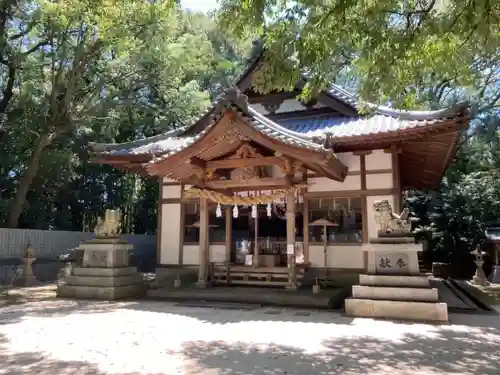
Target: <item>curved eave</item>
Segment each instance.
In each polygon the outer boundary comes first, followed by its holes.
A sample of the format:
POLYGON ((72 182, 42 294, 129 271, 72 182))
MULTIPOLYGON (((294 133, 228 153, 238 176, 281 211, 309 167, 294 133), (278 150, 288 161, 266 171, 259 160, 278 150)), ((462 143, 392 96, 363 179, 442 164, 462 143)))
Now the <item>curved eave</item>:
POLYGON ((369 132, 364 134, 341 137, 332 136, 326 132, 323 136, 316 137, 312 137, 312 140, 319 143, 323 143, 337 152, 345 152, 365 149, 382 148, 389 147, 394 144, 423 139, 437 133, 449 133, 461 131, 467 128, 470 117, 468 112, 457 117, 428 121, 423 124, 403 129, 383 132, 369 132))
POLYGON ((413 111, 399 110, 384 106, 376 105, 369 103, 360 104, 365 105, 371 110, 377 114, 393 117, 402 120, 424 121, 439 120, 457 117, 461 115, 468 114, 468 110, 471 104, 467 101, 462 101, 450 107, 437 110, 428 111, 418 110, 413 111))
POLYGON ((89 142, 89 146, 92 152, 97 155, 106 155, 119 154, 119 150, 138 148, 136 147, 146 146, 150 144, 171 138, 179 135, 183 133, 188 127, 182 127, 177 129, 171 130, 155 136, 149 137, 139 140, 127 142, 119 143, 101 143, 89 142))

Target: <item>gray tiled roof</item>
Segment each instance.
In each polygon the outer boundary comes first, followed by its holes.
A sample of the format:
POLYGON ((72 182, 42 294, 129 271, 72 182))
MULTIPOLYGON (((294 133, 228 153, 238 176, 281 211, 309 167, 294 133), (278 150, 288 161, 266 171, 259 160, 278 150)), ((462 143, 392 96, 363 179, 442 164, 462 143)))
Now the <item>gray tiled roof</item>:
MULTIPOLYGON (((315 140, 327 134, 332 138, 341 138, 400 131, 412 128, 421 127, 450 118, 454 117, 468 109, 468 103, 461 103, 451 108, 434 111, 402 111, 370 104, 364 104, 373 113, 365 117, 341 117, 325 115, 304 119, 282 119, 275 122, 258 112, 247 103, 246 98, 237 88, 233 87, 221 95, 213 103, 198 119, 195 124, 203 124, 197 133, 193 134, 193 125, 142 140, 120 144, 95 144, 91 145, 94 152, 110 155, 139 155, 150 154, 157 155, 161 158, 170 156, 191 145, 204 135, 217 121, 224 109, 234 107, 249 119, 250 124, 263 133, 282 142, 316 151, 325 151, 324 147, 315 140)), ((353 95, 335 86, 331 93, 349 103, 361 104, 353 95)))
POLYGON ((101 154, 112 155, 129 155, 152 154, 160 154, 168 150, 180 147, 187 142, 189 137, 179 137, 186 129, 186 127, 176 129, 158 135, 139 140, 123 143, 101 144, 103 143, 90 143, 90 146, 93 152, 101 154))
MULTIPOLYGON (((432 111, 413 112, 411 115, 407 113, 401 117, 386 115, 377 113, 366 117, 355 117, 321 116, 305 119, 284 119, 279 122, 284 126, 306 137, 320 137, 328 134, 333 138, 338 138, 351 137, 400 131, 413 128, 422 127, 451 118, 456 117, 460 113, 457 108, 454 112, 446 111, 432 111)), ((396 115, 396 110, 391 112, 396 115)))
POLYGON ((220 98, 215 106, 216 111, 211 111, 213 117, 211 122, 199 133, 194 136, 185 138, 186 142, 180 146, 167 150, 162 156, 151 161, 150 163, 155 163, 176 154, 194 143, 201 138, 215 125, 225 109, 232 108, 236 110, 249 120, 248 123, 260 132, 268 136, 284 143, 314 151, 323 152, 328 151, 322 145, 314 142, 303 135, 297 132, 292 131, 274 122, 261 114, 245 102, 241 102, 241 97, 246 97, 233 87, 234 92, 230 90, 226 91, 226 96, 220 98))

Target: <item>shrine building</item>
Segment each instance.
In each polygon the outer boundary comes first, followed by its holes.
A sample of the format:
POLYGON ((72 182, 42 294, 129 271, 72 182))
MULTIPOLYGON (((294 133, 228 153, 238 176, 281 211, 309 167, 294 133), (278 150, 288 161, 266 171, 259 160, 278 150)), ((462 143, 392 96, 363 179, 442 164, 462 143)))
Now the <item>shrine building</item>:
POLYGON ((297 83, 295 91, 261 95, 252 89, 252 78, 264 59, 260 54, 247 68, 231 88, 224 92, 202 116, 190 126, 145 139, 121 144, 93 144, 94 161, 157 179, 160 185, 157 240, 157 270, 189 267, 198 269, 198 284, 203 287, 207 282, 297 287, 308 269, 326 273, 330 279, 341 272, 356 274, 366 271, 367 257, 363 245, 378 234, 372 206, 375 201, 388 200, 396 214, 402 210, 402 191, 412 188, 419 189, 437 187, 446 169, 454 157, 461 131, 467 128, 469 119, 467 103, 435 111, 402 111, 371 105, 367 114, 359 111, 363 104, 354 96, 334 84, 307 104, 296 99, 306 78, 297 83))

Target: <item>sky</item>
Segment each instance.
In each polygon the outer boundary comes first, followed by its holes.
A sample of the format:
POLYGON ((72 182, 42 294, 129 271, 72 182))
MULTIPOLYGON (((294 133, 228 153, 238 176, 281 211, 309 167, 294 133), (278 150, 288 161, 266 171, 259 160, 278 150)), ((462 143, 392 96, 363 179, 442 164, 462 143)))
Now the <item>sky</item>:
POLYGON ((206 12, 215 8, 217 8, 217 0, 182 0, 182 3, 183 7, 192 10, 197 11, 206 12))

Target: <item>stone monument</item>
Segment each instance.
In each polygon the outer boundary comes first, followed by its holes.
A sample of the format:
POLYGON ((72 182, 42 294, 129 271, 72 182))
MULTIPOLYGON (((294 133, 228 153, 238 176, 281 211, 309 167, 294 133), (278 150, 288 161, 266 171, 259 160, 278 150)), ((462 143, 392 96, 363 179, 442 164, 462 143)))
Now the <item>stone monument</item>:
POLYGON ((429 278, 420 274, 418 262, 418 252, 422 250, 422 245, 416 244, 411 231, 411 221, 406 207, 400 215, 393 213, 391 205, 387 200, 374 202, 373 209, 375 216, 375 221, 379 226, 377 238, 371 238, 368 244, 364 245, 364 249, 367 253, 367 274, 361 274, 359 284, 352 287, 352 297, 345 300, 345 309, 346 315, 357 317, 387 318, 434 322, 448 322, 448 312, 446 303, 440 303, 437 289, 431 288, 429 278))
POLYGON ((134 246, 119 238, 121 222, 121 216, 119 210, 106 210, 104 219, 99 218, 95 230, 96 238, 80 245, 78 250, 83 250, 83 261, 81 266, 74 267, 71 275, 67 276, 64 282, 58 285, 57 294, 60 297, 80 298, 110 300, 139 296, 145 289, 141 275, 135 267, 129 266, 129 254, 134 246))
POLYGON ((32 265, 36 259, 36 250, 32 245, 28 244, 25 248, 23 258, 24 266, 23 271, 19 278, 14 281, 14 285, 19 286, 35 286, 40 284, 33 273, 32 265))
POLYGON ((470 252, 470 254, 475 256, 476 271, 471 282, 473 285, 487 286, 490 284, 488 281, 483 269, 484 260, 483 258, 485 254, 487 253, 482 251, 479 245, 477 245, 474 251, 470 252))

